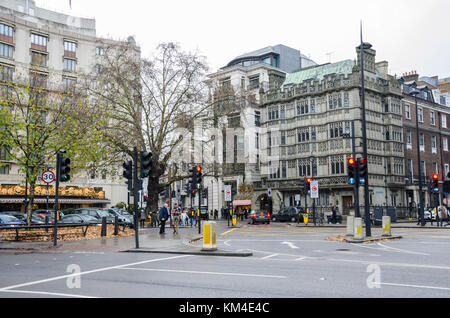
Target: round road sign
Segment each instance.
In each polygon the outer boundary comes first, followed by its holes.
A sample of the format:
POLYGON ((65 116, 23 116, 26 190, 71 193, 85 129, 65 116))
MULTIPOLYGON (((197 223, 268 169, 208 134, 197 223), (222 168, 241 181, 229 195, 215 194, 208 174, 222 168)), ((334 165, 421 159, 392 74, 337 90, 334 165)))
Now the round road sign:
POLYGON ((51 171, 44 171, 41 176, 42 181, 47 184, 50 184, 54 182, 56 178, 54 173, 51 171))

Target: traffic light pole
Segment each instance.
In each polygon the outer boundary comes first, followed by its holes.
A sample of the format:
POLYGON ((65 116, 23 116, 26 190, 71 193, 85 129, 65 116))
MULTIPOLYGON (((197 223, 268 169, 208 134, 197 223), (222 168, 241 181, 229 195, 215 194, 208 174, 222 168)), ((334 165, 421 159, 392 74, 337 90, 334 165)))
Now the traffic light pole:
POLYGON ((55 196, 55 210, 54 219, 53 240, 53 245, 56 246, 57 244, 57 218, 56 216, 58 212, 59 198, 59 189, 60 175, 61 155, 59 151, 58 151, 57 155, 56 164, 56 175, 55 196))
POLYGON ((198 209, 198 234, 201 234, 201 198, 202 200, 201 195, 201 185, 199 185, 199 189, 198 194, 199 194, 198 205, 199 206, 198 209))
POLYGON ((139 248, 139 236, 138 231, 139 227, 138 218, 138 171, 137 167, 138 159, 138 152, 136 147, 134 147, 133 158, 133 164, 134 162, 133 171, 134 169, 133 178, 133 200, 134 208, 133 206, 134 214, 134 220, 135 236, 135 240, 136 248, 139 248))
MULTIPOLYGON (((363 42, 362 29, 362 24, 361 22, 360 38, 361 36, 360 52, 361 56, 360 60, 361 76, 361 95, 362 117, 362 127, 363 149, 363 156, 366 161, 368 157, 367 146, 366 116, 365 95, 365 90, 364 67, 364 53, 365 47, 363 42)), ((364 191, 365 213, 366 236, 371 238, 370 208, 368 176, 368 172, 364 177, 364 191)))
MULTIPOLYGON (((359 177, 358 168, 355 169, 356 175, 354 186, 354 201, 355 213, 355 217, 360 217, 359 198, 359 177)), ((353 157, 355 160, 356 156, 356 147, 355 128, 355 124, 353 119, 351 123, 352 135, 352 151, 353 157)), ((357 168, 360 165, 358 164, 357 168)))

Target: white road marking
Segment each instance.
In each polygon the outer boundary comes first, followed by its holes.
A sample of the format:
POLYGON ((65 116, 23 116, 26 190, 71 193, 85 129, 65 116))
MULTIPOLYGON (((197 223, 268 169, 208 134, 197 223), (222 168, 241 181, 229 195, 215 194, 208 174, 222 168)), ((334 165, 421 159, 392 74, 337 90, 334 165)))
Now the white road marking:
POLYGON ((378 245, 385 248, 386 249, 395 251, 409 254, 413 254, 429 256, 429 254, 422 253, 420 252, 416 252, 400 249, 388 246, 385 245, 381 243, 377 243, 377 245, 378 245))
POLYGON ((32 291, 14 290, 0 290, 0 292, 9 293, 16 293, 35 294, 45 295, 54 296, 68 297, 75 298, 99 298, 97 297, 91 296, 77 295, 73 294, 57 293, 48 292, 38 291, 32 291))
POLYGON ((278 254, 272 254, 261 258, 262 260, 271 258, 280 255, 278 254))
POLYGON ((180 270, 158 269, 137 268, 121 267, 120 268, 116 268, 116 269, 127 270, 148 271, 164 272, 181 273, 201 274, 214 275, 235 276, 253 277, 274 278, 280 278, 284 279, 288 277, 284 276, 268 275, 266 275, 238 273, 216 272, 193 271, 180 270))
POLYGON ((440 287, 432 286, 414 285, 406 284, 388 283, 378 283, 381 285, 395 286, 402 287, 420 288, 427 289, 447 290, 450 290, 450 288, 448 287, 440 287))
POLYGON ((287 241, 280 243, 282 244, 287 245, 291 248, 294 249, 298 249, 300 248, 296 246, 291 242, 285 242, 287 241))
POLYGON ((192 256, 190 255, 183 255, 179 256, 155 259, 144 261, 133 263, 101 268, 94 270, 83 272, 64 275, 46 279, 20 284, 10 286, 6 287, 0 288, 0 292, 3 291, 34 285, 64 279, 71 277, 77 277, 83 275, 100 272, 119 268, 138 265, 160 261, 169 260, 192 256))
POLYGON ((450 266, 430 265, 415 264, 405 263, 394 263, 382 262, 371 260, 353 260, 339 259, 335 259, 329 258, 331 259, 325 259, 329 261, 344 262, 351 262, 363 264, 377 264, 383 266, 405 267, 425 268, 430 269, 450 270, 450 266))

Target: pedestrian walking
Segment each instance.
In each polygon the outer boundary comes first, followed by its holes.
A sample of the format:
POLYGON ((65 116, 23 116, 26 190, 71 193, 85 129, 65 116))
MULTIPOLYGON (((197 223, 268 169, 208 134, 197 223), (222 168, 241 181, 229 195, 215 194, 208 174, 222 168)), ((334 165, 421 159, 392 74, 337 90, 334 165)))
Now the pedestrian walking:
POLYGON ((214 220, 217 220, 218 216, 218 211, 216 208, 214 211, 214 220))
POLYGON ((174 230, 173 234, 179 234, 179 227, 181 212, 180 208, 179 208, 177 203, 176 202, 172 211, 173 218, 174 230))
POLYGON ((168 203, 164 203, 166 204, 160 209, 159 214, 160 223, 161 225, 160 230, 160 234, 165 234, 165 224, 169 216, 168 205, 168 203))
POLYGON ((152 227, 156 227, 157 225, 157 218, 156 214, 157 215, 155 211, 154 210, 151 214, 151 222, 150 226, 152 227))
POLYGON ((332 209, 332 223, 335 224, 337 223, 337 213, 336 206, 333 206, 332 209))

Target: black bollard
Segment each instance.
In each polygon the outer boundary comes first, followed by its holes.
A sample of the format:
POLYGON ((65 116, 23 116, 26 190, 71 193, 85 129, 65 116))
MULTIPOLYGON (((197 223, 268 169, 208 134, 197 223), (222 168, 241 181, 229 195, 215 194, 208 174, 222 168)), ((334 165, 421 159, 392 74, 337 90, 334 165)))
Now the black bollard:
POLYGON ((106 222, 106 217, 102 217, 102 223, 101 232, 101 236, 103 237, 107 235, 106 222))
POLYGON ((114 234, 116 237, 119 233, 119 227, 118 216, 116 215, 114 219, 114 234))
POLYGON ((47 233, 48 231, 48 227, 47 227, 49 223, 49 219, 48 215, 45 215, 45 221, 46 229, 45 229, 47 233))

